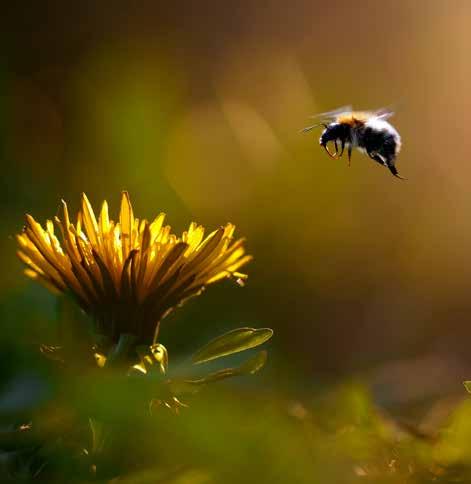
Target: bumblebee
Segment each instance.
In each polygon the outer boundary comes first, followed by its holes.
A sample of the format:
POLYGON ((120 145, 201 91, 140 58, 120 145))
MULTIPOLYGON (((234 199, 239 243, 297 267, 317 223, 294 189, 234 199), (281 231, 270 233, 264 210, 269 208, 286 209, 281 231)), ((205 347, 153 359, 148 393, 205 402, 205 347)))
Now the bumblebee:
POLYGON ((396 177, 403 179, 399 174, 395 166, 395 160, 401 148, 401 137, 395 128, 387 121, 394 113, 386 108, 374 111, 353 111, 349 105, 330 112, 320 114, 314 117, 320 120, 320 123, 304 128, 303 132, 309 131, 316 127, 321 126, 325 128, 320 137, 319 142, 331 158, 336 159, 341 158, 346 147, 350 167, 352 150, 356 148, 378 163, 388 168, 391 173, 396 177), (330 151, 328 146, 329 141, 333 144, 336 152, 330 151))

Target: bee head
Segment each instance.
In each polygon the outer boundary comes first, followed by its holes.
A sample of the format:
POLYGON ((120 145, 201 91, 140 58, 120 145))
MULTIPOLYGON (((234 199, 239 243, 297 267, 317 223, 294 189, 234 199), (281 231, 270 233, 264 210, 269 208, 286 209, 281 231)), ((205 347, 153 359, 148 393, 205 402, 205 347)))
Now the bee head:
POLYGON ((324 124, 325 128, 320 137, 319 142, 321 146, 325 148, 328 142, 338 140, 344 141, 344 142, 348 141, 349 135, 349 126, 342 123, 335 122, 328 125, 324 124))

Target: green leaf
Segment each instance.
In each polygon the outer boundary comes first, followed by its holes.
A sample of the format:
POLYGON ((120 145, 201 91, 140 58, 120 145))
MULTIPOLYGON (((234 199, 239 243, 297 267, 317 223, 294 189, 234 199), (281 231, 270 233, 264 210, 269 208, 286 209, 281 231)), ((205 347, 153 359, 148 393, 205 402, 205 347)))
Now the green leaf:
POLYGON ((469 394, 470 392, 471 394, 471 381, 464 381, 463 383, 465 388, 469 394))
POLYGON ((178 395, 198 392, 202 387, 208 384, 228 378, 238 376, 253 374, 259 371, 264 365, 267 359, 267 351, 263 350, 245 362, 241 366, 234 368, 229 368, 217 371, 199 379, 193 380, 170 380, 168 383, 173 394, 178 395))
POLYGON ((192 360, 194 364, 198 364, 256 347, 268 341, 273 336, 273 330, 269 328, 253 329, 255 328, 238 328, 227 333, 212 340, 193 355, 192 360))

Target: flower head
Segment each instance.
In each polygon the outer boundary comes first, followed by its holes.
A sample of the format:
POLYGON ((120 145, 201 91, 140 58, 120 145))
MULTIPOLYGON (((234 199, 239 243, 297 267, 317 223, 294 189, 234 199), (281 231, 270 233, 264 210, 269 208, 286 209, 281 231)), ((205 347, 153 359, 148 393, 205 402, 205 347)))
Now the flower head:
POLYGON ((161 213, 152 222, 134 217, 132 206, 127 192, 122 193, 119 220, 115 222, 109 218, 108 205, 104 200, 98 219, 84 193, 75 225, 71 223, 66 203, 62 201, 62 218, 54 217, 61 234, 61 242, 56 235, 53 222, 48 220, 44 229, 31 215, 26 215, 26 225, 17 238, 19 246, 18 256, 27 267, 24 273, 41 282, 53 291, 72 294, 83 310, 94 318, 98 331, 116 342, 121 334, 134 334, 141 343, 149 343, 156 335, 161 319, 174 308, 193 296, 200 294, 205 286, 227 277, 234 277, 242 282, 247 276, 236 271, 252 258, 244 253, 243 239, 233 240, 234 225, 228 224, 204 237, 204 228, 192 222, 180 238, 170 232, 170 226, 164 224, 165 214, 161 213))

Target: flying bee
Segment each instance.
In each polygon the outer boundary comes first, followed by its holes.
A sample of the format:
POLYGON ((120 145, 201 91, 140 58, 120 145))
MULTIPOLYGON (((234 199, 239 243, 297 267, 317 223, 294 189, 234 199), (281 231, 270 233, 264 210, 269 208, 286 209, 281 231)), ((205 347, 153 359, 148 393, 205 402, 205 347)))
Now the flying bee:
POLYGON ((320 137, 319 142, 331 158, 336 159, 341 158, 346 147, 350 166, 352 149, 356 148, 378 163, 388 168, 393 175, 402 179, 395 166, 395 160, 401 148, 401 137, 395 128, 387 121, 394 113, 386 108, 374 111, 353 111, 350 105, 330 112, 320 114, 314 117, 319 119, 319 123, 305 128, 301 131, 306 132, 321 125, 325 128, 320 137), (329 150, 328 143, 334 144, 335 152, 329 150))

